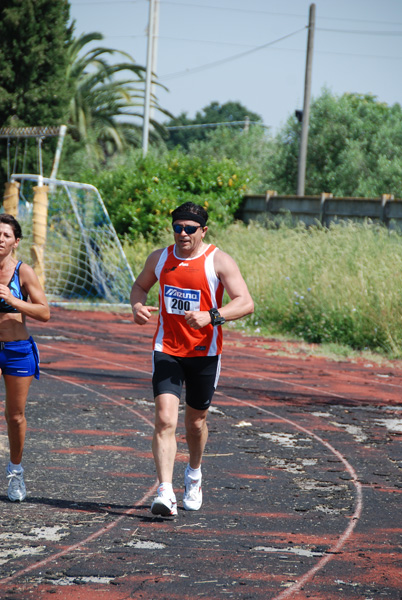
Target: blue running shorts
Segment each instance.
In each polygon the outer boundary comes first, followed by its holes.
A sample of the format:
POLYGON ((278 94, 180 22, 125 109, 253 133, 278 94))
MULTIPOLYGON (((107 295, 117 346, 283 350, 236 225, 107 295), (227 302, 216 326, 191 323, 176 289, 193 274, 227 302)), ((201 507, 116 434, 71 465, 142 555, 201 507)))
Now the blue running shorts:
POLYGON ((0 342, 0 368, 3 374, 21 377, 26 377, 34 375, 35 379, 39 379, 39 367, 40 361, 39 352, 36 344, 31 336, 28 340, 5 342, 0 342))

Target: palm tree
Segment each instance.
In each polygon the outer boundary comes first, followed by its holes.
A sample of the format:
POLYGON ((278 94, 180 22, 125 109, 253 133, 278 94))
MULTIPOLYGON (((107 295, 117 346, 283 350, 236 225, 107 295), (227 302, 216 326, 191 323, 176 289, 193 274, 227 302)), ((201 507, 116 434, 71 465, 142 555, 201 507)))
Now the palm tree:
MULTIPOLYGON (((84 141, 88 151, 97 158, 102 160, 131 146, 139 146, 141 142, 144 97, 145 67, 139 65, 126 53, 107 48, 97 47, 82 54, 84 47, 91 42, 104 39, 102 34, 94 32, 73 39, 68 50, 68 59, 67 81, 72 94, 68 116, 70 133, 75 140, 84 141), (122 55, 128 60, 114 64, 109 64, 106 58, 116 53, 122 55), (122 80, 115 77, 122 72, 129 72, 129 77, 122 80)), ((164 127, 152 119, 154 138, 164 134, 164 127)), ((166 115, 171 115, 159 106, 154 95, 151 102, 154 108, 166 115)))

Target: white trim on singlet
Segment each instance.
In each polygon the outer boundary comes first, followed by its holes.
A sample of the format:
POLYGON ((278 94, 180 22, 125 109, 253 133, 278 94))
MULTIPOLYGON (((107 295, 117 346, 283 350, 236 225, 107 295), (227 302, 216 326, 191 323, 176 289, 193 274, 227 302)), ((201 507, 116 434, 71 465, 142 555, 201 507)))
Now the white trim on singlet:
MULTIPOLYGON (((217 303, 216 294, 220 281, 216 274, 214 266, 214 256, 218 248, 215 248, 205 259, 204 266, 204 270, 208 283, 211 296, 212 307, 218 308, 217 303)), ((163 313, 161 309, 159 312, 159 326, 155 340, 154 346, 154 350, 163 352, 164 326, 163 313)), ((217 343, 219 331, 217 327, 214 327, 211 342, 206 356, 216 356, 218 351, 218 347, 217 343)), ((155 268, 155 275, 160 282, 160 275, 168 257, 168 248, 165 248, 162 252, 155 268)), ((177 256, 175 252, 176 246, 173 247, 173 254, 176 259, 185 262, 200 258, 210 248, 211 244, 208 244, 204 251, 195 257, 186 259, 177 256)), ((163 293, 160 285, 159 290, 159 306, 161 307, 163 303, 163 293)))
POLYGON ((208 249, 211 245, 212 244, 208 244, 205 249, 196 256, 194 257, 184 258, 177 255, 176 250, 176 244, 174 244, 173 249, 173 254, 176 259, 179 260, 184 261, 182 262, 194 260, 200 258, 208 249))
MULTIPOLYGON (((163 314, 161 310, 159 310, 159 326, 157 335, 155 339, 154 350, 163 351, 164 325, 163 314)), ((162 252, 160 256, 157 264, 155 270, 155 274, 158 280, 160 280, 160 275, 162 271, 164 265, 168 257, 168 248, 165 248, 162 252)), ((163 299, 161 287, 159 287, 159 305, 161 308, 163 299)))
MULTIPOLYGON (((215 248, 206 258, 204 265, 206 277, 208 281, 212 304, 211 308, 218 308, 217 303, 216 296, 216 292, 218 288, 220 281, 217 276, 214 266, 214 256, 218 248, 215 248)), ((217 340, 219 331, 217 327, 213 327, 213 334, 208 352, 208 356, 215 356, 217 353, 217 340)))
POLYGON ((155 268, 155 274, 158 280, 160 279, 160 275, 163 267, 167 259, 168 255, 168 248, 165 248, 162 252, 158 260, 157 264, 155 268))

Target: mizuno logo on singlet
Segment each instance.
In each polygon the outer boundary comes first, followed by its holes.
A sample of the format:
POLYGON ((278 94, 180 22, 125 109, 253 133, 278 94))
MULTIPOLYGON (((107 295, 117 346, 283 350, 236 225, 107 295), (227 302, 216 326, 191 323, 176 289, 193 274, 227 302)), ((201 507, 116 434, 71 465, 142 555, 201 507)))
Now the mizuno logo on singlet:
POLYGON ((200 292, 196 290, 190 290, 182 289, 170 286, 165 286, 164 291, 165 297, 169 297, 181 299, 186 300, 192 300, 194 301, 199 300, 200 292))

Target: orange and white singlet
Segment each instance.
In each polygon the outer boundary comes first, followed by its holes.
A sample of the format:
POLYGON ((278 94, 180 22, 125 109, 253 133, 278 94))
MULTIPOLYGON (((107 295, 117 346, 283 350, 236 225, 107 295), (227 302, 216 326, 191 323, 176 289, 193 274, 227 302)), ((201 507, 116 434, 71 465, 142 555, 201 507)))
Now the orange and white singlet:
POLYGON ((207 311, 212 308, 221 308, 224 288, 217 276, 214 267, 214 255, 217 250, 216 246, 211 244, 197 257, 185 259, 177 257, 175 253, 175 245, 171 245, 163 250, 155 270, 160 285, 159 294, 159 317, 153 343, 154 350, 181 357, 214 356, 222 353, 222 329, 219 325, 215 327, 210 324, 197 331, 188 325, 185 319, 185 311, 207 311))

